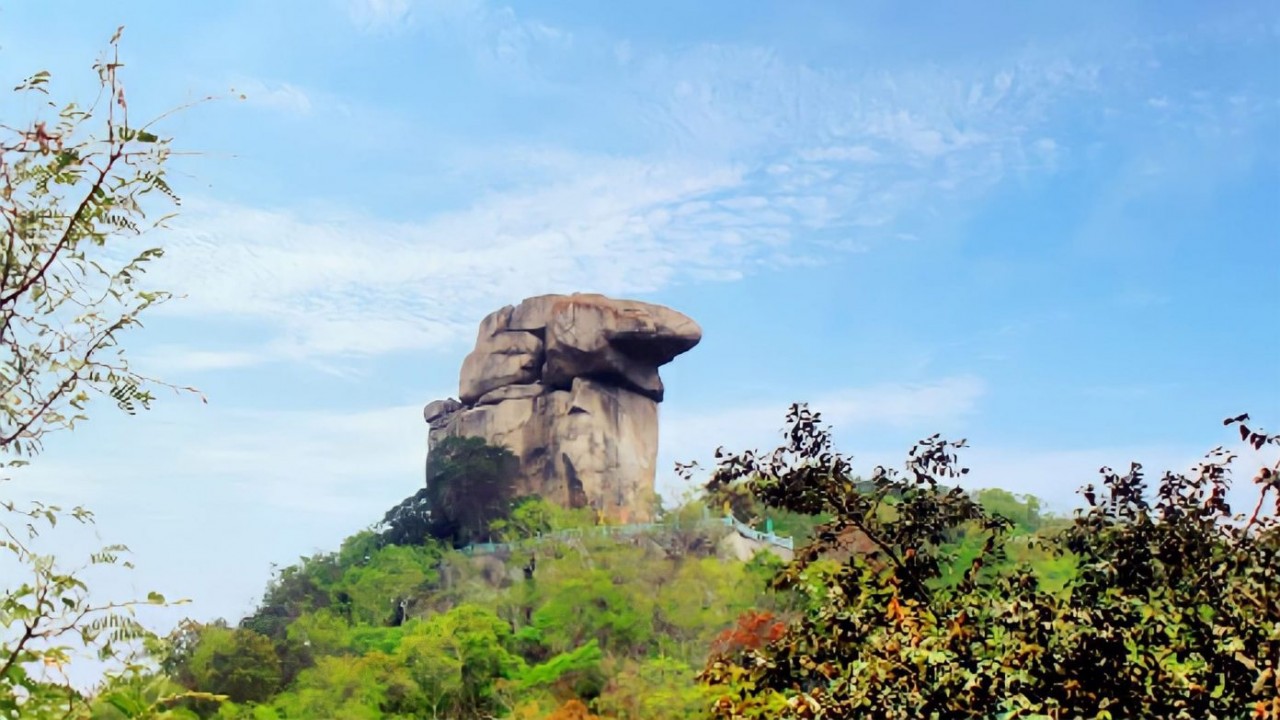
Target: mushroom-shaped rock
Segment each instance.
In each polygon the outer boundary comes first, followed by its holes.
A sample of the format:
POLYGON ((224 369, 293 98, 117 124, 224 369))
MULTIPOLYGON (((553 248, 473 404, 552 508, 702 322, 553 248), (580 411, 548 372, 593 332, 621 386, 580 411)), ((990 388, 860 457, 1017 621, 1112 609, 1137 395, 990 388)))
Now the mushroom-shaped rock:
POLYGON ((613 382, 657 401, 662 401, 664 391, 657 369, 700 342, 701 330, 693 320, 669 308, 637 301, 615 300, 599 295, 572 295, 550 305, 545 334, 545 362, 542 373, 543 384, 567 390, 575 377, 589 377, 613 382))
POLYGON ((458 400, 438 401, 427 406, 425 414, 430 425, 429 448, 447 436, 479 437, 509 449, 521 460, 517 495, 536 494, 570 507, 589 505, 616 519, 641 520, 650 516, 657 451, 657 406, 665 392, 657 370, 701 341, 701 328, 689 317, 660 305, 590 294, 536 296, 488 314, 481 323, 474 350, 463 360, 458 400))

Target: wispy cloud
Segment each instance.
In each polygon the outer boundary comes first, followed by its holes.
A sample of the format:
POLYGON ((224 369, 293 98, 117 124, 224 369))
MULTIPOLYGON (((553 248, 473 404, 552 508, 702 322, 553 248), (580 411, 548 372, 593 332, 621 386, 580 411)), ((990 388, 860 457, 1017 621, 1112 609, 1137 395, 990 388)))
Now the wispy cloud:
POLYGON ((925 422, 962 417, 976 410, 977 403, 986 392, 987 384, 980 378, 969 376, 958 376, 930 383, 888 384, 837 391, 821 399, 823 415, 832 423, 850 426, 874 424, 902 427, 918 426, 925 422))
POLYGON ((375 520, 381 510, 403 497, 421 480, 426 445, 420 404, 345 411, 317 410, 300 411, 236 409, 215 403, 185 408, 180 401, 162 406, 131 423, 89 423, 73 437, 60 435, 56 445, 75 443, 17 473, 10 490, 18 496, 65 496, 107 513, 122 510, 116 502, 143 496, 153 499, 145 512, 163 512, 206 496, 228 498, 266 513, 302 513, 330 518, 349 531, 375 520), (139 433, 145 434, 147 444, 121 442, 139 433), (86 454, 98 456, 92 466, 74 460, 86 454), (115 443, 130 449, 124 453, 108 451, 115 443), (145 478, 137 471, 146 466, 145 478))
POLYGON ((231 350, 225 351, 196 349, 179 345, 164 344, 151 348, 145 352, 135 355, 136 361, 151 372, 158 372, 162 375, 178 372, 233 369, 259 364, 270 359, 261 353, 231 350))
POLYGON ((258 210, 209 202, 195 204, 166 242, 170 254, 155 272, 157 283, 183 288, 188 298, 164 309, 176 315, 250 318, 275 329, 275 339, 260 348, 191 348, 216 353, 221 361, 245 361, 247 351, 266 359, 305 359, 329 356, 370 356, 399 350, 441 347, 471 335, 478 318, 493 308, 529 295, 568 290, 595 290, 611 294, 646 293, 675 282, 714 279, 764 261, 784 245, 789 214, 769 207, 724 207, 695 200, 740 184, 741 172, 734 168, 583 159, 578 173, 548 187, 491 196, 466 209, 416 223, 392 223, 361 217, 302 217, 292 212, 258 210))
MULTIPOLYGON (((862 252, 945 216, 944 209, 987 190, 1012 168, 1049 167, 1057 155, 1057 143, 1035 129, 1053 99, 1088 86, 1090 72, 1061 64, 1010 71, 951 73, 940 69, 882 79, 815 71, 756 50, 706 46, 677 57, 649 55, 633 90, 655 91, 663 100, 641 119, 663 135, 660 143, 631 157, 578 152, 571 147, 516 148, 487 172, 518 180, 513 187, 479 197, 471 206, 395 224, 353 212, 343 215, 243 207, 213 202, 193 203, 168 243, 171 252, 159 274, 170 286, 184 288, 190 298, 166 311, 185 315, 248 317, 276 330, 275 339, 256 347, 192 347, 232 367, 255 357, 278 360, 368 357, 402 350, 444 347, 470 334, 477 319, 496 306, 545 291, 590 290, 616 294, 655 292, 681 282, 734 280, 766 268, 809 264, 831 252, 862 252)), ((462 2, 429 9, 453 22, 475 15, 527 26, 509 10, 462 2)), ((367 13, 400 17, 400 8, 378 6, 367 13)))
POLYGON ((832 146, 801 150, 798 154, 799 159, 806 162, 814 162, 833 161, 842 162, 875 163, 885 159, 881 153, 865 145, 855 145, 851 146, 832 146))
POLYGON ((422 33, 433 42, 462 49, 476 68, 497 79, 528 82, 538 75, 537 62, 548 60, 548 56, 571 48, 574 36, 566 30, 541 21, 523 16, 510 6, 475 0, 347 0, 347 14, 352 23, 362 31, 373 33, 409 32, 422 33))
POLYGON ((242 79, 232 84, 233 91, 244 96, 245 102, 257 106, 289 113, 304 114, 310 113, 312 109, 312 100, 308 93, 301 88, 289 83, 268 83, 258 79, 242 79))
POLYGON ((410 22, 413 3, 409 0, 346 0, 346 10, 351 22, 359 28, 366 31, 387 31, 402 27, 410 22))

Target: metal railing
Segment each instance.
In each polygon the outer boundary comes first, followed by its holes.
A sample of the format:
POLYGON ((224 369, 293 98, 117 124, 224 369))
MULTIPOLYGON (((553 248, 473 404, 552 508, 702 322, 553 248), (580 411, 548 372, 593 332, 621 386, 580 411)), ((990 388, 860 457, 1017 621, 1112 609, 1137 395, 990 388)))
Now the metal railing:
POLYGON ((775 535, 771 529, 764 532, 758 531, 730 516, 726 516, 721 519, 725 525, 729 526, 746 538, 789 550, 794 550, 794 538, 775 535))
MULTIPOLYGON (((574 528, 545 533, 540 533, 525 541, 537 543, 546 541, 575 539, 591 536, 599 537, 610 536, 630 537, 670 527, 679 527, 658 523, 644 523, 624 525, 600 525, 583 528, 574 528)), ((719 518, 712 518, 705 513, 703 519, 694 525, 701 527, 720 525, 727 526, 748 539, 789 550, 794 550, 794 538, 773 534, 771 527, 765 531, 758 531, 729 515, 719 518)), ((458 550, 466 555, 489 554, 512 550, 515 546, 510 543, 483 542, 470 544, 458 550)))

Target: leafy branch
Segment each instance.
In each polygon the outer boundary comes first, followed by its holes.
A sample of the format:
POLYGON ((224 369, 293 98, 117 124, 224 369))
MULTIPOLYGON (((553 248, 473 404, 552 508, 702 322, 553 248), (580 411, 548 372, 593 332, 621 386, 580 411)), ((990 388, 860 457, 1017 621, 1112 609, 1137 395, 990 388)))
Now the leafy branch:
MULTIPOLYGON (((91 394, 107 395, 126 412, 150 406, 153 386, 196 393, 132 371, 118 343, 122 331, 141 325, 141 314, 172 299, 172 293, 144 288, 140 282, 149 264, 164 255, 159 247, 128 254, 124 244, 161 224, 144 225, 146 217, 157 213, 156 203, 177 206, 181 202, 166 180, 164 166, 171 154, 171 143, 149 129, 131 126, 124 86, 120 83, 119 32, 111 40, 110 53, 95 64, 102 90, 90 106, 48 104, 57 118, 35 121, 21 128, 0 124, 0 226, 4 253, 0 276, 0 450, 19 456, 38 453, 43 435, 87 419, 84 411, 91 394)), ((49 73, 40 71, 14 89, 19 93, 48 93, 49 73)))
MULTIPOLYGON (((41 451, 46 433, 71 428, 84 419, 92 396, 105 396, 128 414, 150 407, 154 387, 198 394, 196 390, 152 379, 133 370, 120 346, 121 336, 148 311, 174 298, 172 294, 142 284, 149 265, 164 255, 160 248, 129 249, 130 242, 163 224, 180 200, 166 180, 165 165, 172 154, 171 143, 153 130, 156 120, 134 127, 120 74, 118 29, 106 55, 93 65, 100 81, 98 97, 88 106, 46 104, 43 117, 22 125, 0 123, 0 380, 0 453, 10 457, 0 468, 16 468, 41 451)), ((144 657, 158 639, 137 620, 136 611, 145 605, 174 605, 156 592, 139 601, 92 601, 83 574, 93 566, 131 567, 123 545, 110 545, 90 554, 87 565, 64 571, 56 557, 38 553, 34 544, 41 531, 54 529, 61 517, 91 524, 93 515, 79 506, 67 511, 35 501, 25 508, 0 499, 0 550, 27 575, 6 577, 0 596, 0 717, 87 717, 91 702, 72 687, 63 670, 75 654, 86 652, 124 665, 109 673, 101 701, 132 717, 163 717, 176 698, 201 696, 158 687, 144 657)), ((50 73, 40 70, 14 88, 17 93, 49 95, 50 73)))

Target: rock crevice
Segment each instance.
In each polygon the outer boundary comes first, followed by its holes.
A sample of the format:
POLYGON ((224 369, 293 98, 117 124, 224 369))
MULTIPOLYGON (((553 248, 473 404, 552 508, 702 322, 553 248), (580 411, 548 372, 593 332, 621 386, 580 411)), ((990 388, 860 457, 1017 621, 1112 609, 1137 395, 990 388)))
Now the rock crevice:
POLYGON ((627 522, 645 521, 651 516, 658 440, 658 405, 665 393, 657 369, 693 347, 701 340, 701 329, 692 319, 663 306, 590 294, 536 296, 492 312, 481 322, 475 347, 462 363, 458 399, 435 400, 424 408, 429 448, 448 436, 478 437, 511 450, 520 461, 517 495, 536 494, 567 507, 592 506, 611 519, 627 522))

